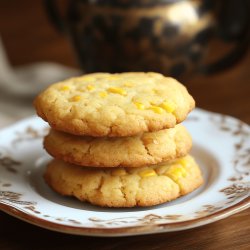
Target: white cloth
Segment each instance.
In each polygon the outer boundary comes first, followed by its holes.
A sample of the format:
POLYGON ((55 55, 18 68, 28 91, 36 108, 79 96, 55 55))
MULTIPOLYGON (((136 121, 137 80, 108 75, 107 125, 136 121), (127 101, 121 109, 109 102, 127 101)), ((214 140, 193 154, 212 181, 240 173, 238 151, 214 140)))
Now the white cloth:
POLYGON ((75 69, 54 63, 50 62, 44 62, 21 66, 21 67, 12 68, 8 61, 3 45, 0 37, 0 128, 7 126, 14 122, 18 120, 29 116, 35 113, 32 103, 35 96, 43 89, 50 84, 54 82, 62 80, 69 77, 79 75, 80 71, 75 69))

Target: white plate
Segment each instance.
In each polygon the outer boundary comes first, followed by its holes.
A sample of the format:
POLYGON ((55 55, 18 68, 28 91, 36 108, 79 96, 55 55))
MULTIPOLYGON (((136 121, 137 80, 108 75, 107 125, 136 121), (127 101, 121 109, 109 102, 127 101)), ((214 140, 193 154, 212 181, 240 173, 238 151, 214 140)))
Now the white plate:
POLYGON ((177 200, 157 206, 146 208, 117 209, 101 208, 80 202, 72 198, 62 197, 54 192, 44 183, 42 175, 49 157, 42 148, 42 138, 48 129, 47 125, 39 118, 33 117, 20 122, 0 132, 0 209, 7 213, 33 224, 49 229, 72 234, 104 236, 134 235, 173 231, 196 227, 216 221, 243 210, 250 206, 249 192, 250 188, 250 130, 249 126, 234 118, 197 109, 192 112, 184 123, 193 136, 193 147, 192 154, 196 159, 202 169, 205 180, 204 185, 194 192, 177 200))

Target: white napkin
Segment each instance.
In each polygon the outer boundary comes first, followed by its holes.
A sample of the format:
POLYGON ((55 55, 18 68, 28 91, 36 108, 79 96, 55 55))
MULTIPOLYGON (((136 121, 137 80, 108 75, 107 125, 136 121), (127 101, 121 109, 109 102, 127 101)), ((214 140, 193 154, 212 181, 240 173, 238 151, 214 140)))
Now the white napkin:
POLYGON ((50 62, 43 62, 31 64, 13 68, 10 64, 6 55, 2 42, 0 37, 0 128, 8 125, 19 119, 29 116, 35 113, 32 104, 34 97, 43 89, 50 84, 54 82, 62 80, 69 77, 78 75, 80 74, 80 70, 75 69, 54 63, 50 62))

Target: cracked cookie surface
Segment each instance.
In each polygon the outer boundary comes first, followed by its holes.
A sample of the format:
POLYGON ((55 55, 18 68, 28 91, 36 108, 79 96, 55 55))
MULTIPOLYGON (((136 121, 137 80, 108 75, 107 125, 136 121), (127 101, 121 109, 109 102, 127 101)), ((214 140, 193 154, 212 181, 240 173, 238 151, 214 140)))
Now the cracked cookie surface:
POLYGON ((157 131, 163 129, 173 127, 185 119, 188 114, 195 106, 195 102, 184 86, 174 79, 160 74, 151 72, 147 73, 138 72, 134 73, 129 73, 112 74, 106 73, 95 73, 69 79, 52 85, 44 91, 35 99, 34 104, 38 115, 50 124, 51 128, 77 135, 86 135, 98 137, 103 136, 130 136, 145 132, 157 131))
POLYGON ((86 201, 99 206, 116 207, 150 206, 160 204, 177 198, 191 192, 202 184, 203 180, 200 169, 192 157, 188 155, 175 161, 168 163, 139 168, 117 168, 113 169, 107 168, 100 168, 96 169, 78 166, 66 163, 60 160, 54 160, 48 164, 44 177, 49 186, 57 192, 63 195, 75 197, 82 201, 86 201))
POLYGON ((57 131, 52 129, 44 140, 44 146, 47 152, 56 158, 61 159, 67 162, 83 166, 102 167, 116 167, 120 166, 127 167, 138 167, 160 163, 175 159, 186 155, 190 151, 192 144, 191 138, 185 127, 179 124, 174 128, 167 129, 154 132, 147 132, 139 135, 128 137, 116 137, 112 138, 108 137, 98 137, 77 136, 57 131))

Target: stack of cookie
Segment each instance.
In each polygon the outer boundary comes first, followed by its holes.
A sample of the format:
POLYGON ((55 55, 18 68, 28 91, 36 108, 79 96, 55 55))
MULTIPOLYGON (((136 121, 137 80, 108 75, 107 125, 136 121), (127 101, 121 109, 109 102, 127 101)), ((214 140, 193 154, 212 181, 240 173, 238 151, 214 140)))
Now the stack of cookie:
POLYGON ((44 176, 47 183, 57 192, 63 195, 74 196, 82 201, 87 201, 96 205, 114 207, 150 206, 160 204, 175 199, 192 191, 200 186, 203 181, 200 170, 192 157, 188 154, 192 145, 192 140, 186 129, 180 124, 194 107, 195 103, 184 86, 172 78, 165 77, 159 73, 123 73, 119 74, 97 73, 69 79, 52 85, 38 96, 34 102, 38 115, 50 124, 51 130, 44 140, 44 146, 48 153, 56 158, 49 163, 44 176))

